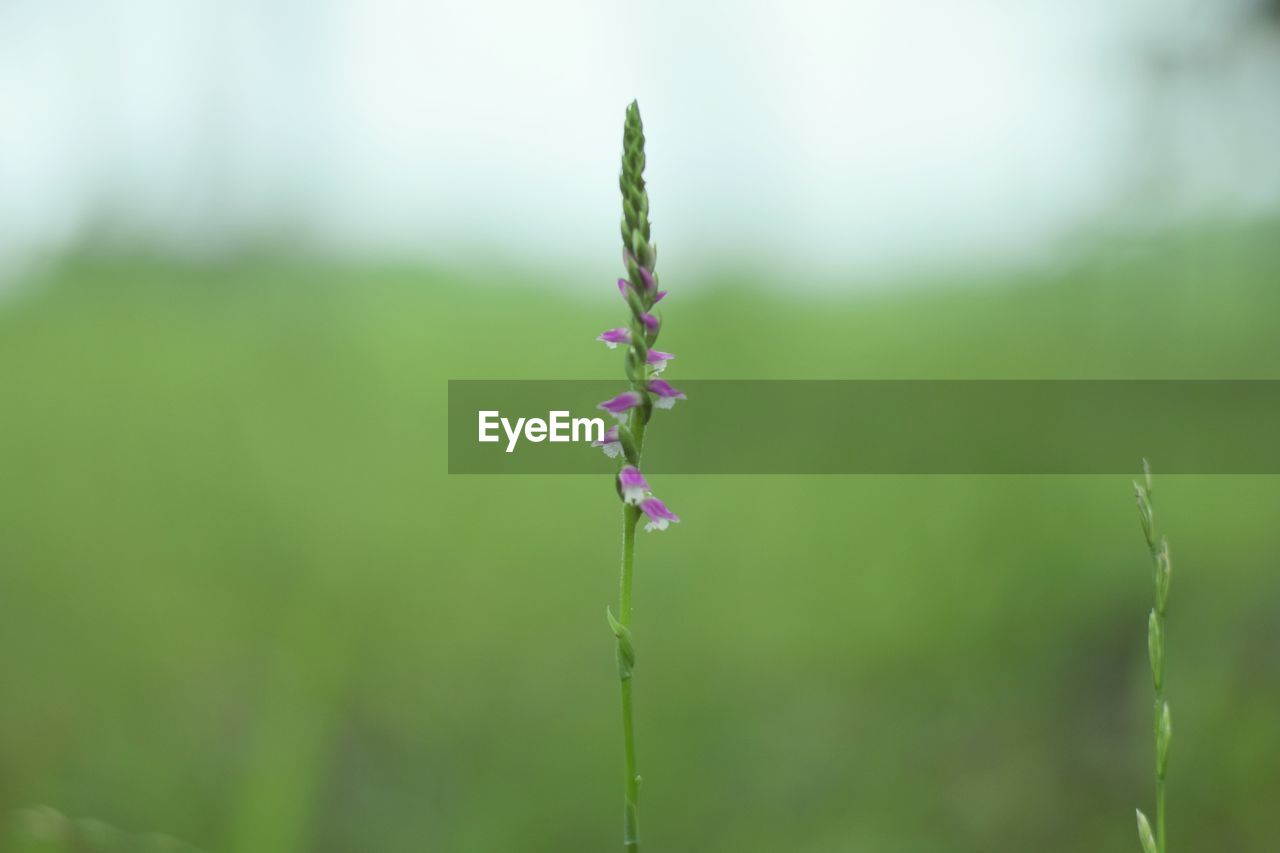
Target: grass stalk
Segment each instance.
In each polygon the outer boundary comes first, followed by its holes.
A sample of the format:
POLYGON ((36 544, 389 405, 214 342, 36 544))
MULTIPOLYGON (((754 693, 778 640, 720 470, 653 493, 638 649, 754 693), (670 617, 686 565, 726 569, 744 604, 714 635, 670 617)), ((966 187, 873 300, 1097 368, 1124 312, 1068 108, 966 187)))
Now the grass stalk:
POLYGON ((1155 749, 1155 774, 1156 824, 1153 830, 1147 817, 1141 810, 1137 811, 1138 833, 1145 853, 1167 853, 1165 788, 1169 746, 1172 734, 1171 714, 1166 695, 1165 667, 1166 661, 1166 614, 1171 572, 1168 540, 1157 532, 1154 510, 1152 478, 1149 464, 1143 459, 1144 483, 1134 483, 1141 524, 1152 563, 1154 602, 1148 618, 1148 649, 1153 685, 1153 737, 1155 749))

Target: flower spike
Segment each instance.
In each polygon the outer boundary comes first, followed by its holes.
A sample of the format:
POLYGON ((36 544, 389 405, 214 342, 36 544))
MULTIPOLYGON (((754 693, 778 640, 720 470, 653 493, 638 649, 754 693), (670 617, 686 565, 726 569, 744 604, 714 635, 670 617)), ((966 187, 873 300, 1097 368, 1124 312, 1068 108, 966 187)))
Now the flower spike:
POLYGON ((648 195, 644 175, 646 159, 644 130, 638 106, 634 101, 627 107, 623 138, 623 153, 619 180, 623 215, 620 225, 623 265, 626 277, 617 279, 617 288, 628 310, 627 326, 609 330, 597 338, 611 347, 626 346, 625 371, 630 390, 598 405, 620 422, 592 444, 620 462, 615 484, 624 506, 623 551, 620 584, 620 605, 616 619, 611 610, 606 613, 616 644, 618 672, 622 687, 623 732, 625 764, 623 810, 623 843, 628 852, 640 849, 638 803, 640 776, 636 768, 632 706, 632 682, 636 658, 631 628, 636 529, 643 517, 646 531, 663 530, 680 520, 653 492, 639 468, 652 407, 670 408, 685 395, 658 377, 675 355, 653 349, 663 325, 652 308, 668 294, 659 288, 656 245, 652 242, 648 195))

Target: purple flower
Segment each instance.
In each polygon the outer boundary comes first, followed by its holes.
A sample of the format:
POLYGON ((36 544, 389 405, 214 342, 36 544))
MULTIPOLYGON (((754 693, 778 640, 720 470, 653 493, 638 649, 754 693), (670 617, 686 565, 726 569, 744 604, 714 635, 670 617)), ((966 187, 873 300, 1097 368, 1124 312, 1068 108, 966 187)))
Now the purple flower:
POLYGON ((660 321, 654 315, 647 313, 643 313, 639 317, 650 334, 656 334, 660 327, 660 321))
POLYGON ((641 394, 634 391, 629 391, 603 402, 597 406, 598 409, 607 411, 620 421, 624 420, 626 411, 642 404, 641 394))
POLYGON ((649 485, 642 474, 636 467, 629 465, 624 465, 618 476, 619 491, 624 502, 630 504, 639 504, 649 491, 649 485))
POLYGON ((645 266, 638 266, 639 275, 647 292, 652 292, 656 286, 651 272, 645 266))
POLYGON ((631 339, 630 330, 624 327, 611 329, 606 331, 597 337, 597 340, 605 343, 611 349, 615 348, 620 344, 629 344, 631 339))
POLYGON ((625 278, 620 278, 617 281, 617 285, 621 296, 626 302, 628 299, 628 293, 631 289, 630 282, 625 278))
POLYGON ((675 358, 674 354, 655 350, 649 350, 646 360, 647 364, 653 369, 655 373, 660 373, 665 369, 667 361, 675 358))
POLYGON ((661 500, 655 497, 649 497, 642 500, 639 505, 641 509, 649 519, 645 525, 645 531, 664 530, 672 523, 679 523, 679 517, 670 511, 661 500))
POLYGON ((652 303, 656 304, 662 300, 667 294, 667 291, 658 291, 652 303))
POLYGON ((673 408, 677 400, 687 399, 685 394, 672 386, 662 378, 648 380, 648 390, 658 398, 653 403, 658 409, 669 409, 673 408))
POLYGON ((618 426, 611 427, 605 432, 601 441, 592 441, 591 447, 600 447, 608 458, 615 458, 621 455, 623 450, 618 433, 618 426))

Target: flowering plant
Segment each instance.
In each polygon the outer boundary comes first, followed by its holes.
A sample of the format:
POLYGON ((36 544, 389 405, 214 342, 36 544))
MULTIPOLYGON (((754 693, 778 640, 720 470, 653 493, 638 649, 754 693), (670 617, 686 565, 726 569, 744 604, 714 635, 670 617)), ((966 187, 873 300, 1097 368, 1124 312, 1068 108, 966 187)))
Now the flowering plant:
POLYGON ((628 325, 605 331, 597 338, 611 349, 625 346, 625 374, 631 388, 597 406, 619 421, 595 444, 620 465, 615 481, 623 512, 623 545, 618 616, 607 610, 607 619, 617 641, 617 659, 621 690, 625 770, 623 840, 626 851, 639 851, 638 814, 639 776, 637 772, 632 703, 632 674, 636 660, 631 630, 635 535, 640 518, 646 519, 645 531, 664 530, 681 520, 653 492, 640 467, 646 431, 654 409, 669 409, 686 396, 659 376, 676 356, 652 348, 661 330, 661 319, 652 312, 667 293, 659 288, 656 266, 656 247, 651 240, 648 197, 643 176, 645 164, 645 139, 638 105, 633 100, 626 112, 620 185, 623 207, 621 231, 626 278, 619 278, 616 285, 630 312, 628 325))

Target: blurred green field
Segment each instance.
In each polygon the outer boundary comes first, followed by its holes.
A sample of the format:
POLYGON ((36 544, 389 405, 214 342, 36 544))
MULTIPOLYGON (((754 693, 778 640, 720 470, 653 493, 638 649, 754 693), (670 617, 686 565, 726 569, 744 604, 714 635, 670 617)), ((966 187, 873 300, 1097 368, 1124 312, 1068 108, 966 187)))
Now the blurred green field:
MULTIPOLYGON (((312 265, 266 256, 210 265, 88 254, 70 258, 0 294, 0 810, 41 806, 116 826, 136 840, 37 844, 21 819, 8 828, 11 849, 141 849, 152 830, 219 853, 577 851, 615 850, 621 809, 616 672, 603 608, 615 598, 620 517, 608 477, 447 477, 443 411, 447 378, 606 378, 621 367, 592 337, 622 318, 610 283, 587 299, 578 287, 481 265, 466 271, 312 265)), ((643 838, 649 851, 838 853, 1134 852, 1134 808, 1151 806, 1150 692, 1144 639, 1151 580, 1128 477, 668 477, 660 490, 685 523, 641 540, 637 561, 637 702, 643 838)), ((992 282, 966 278, 838 296, 801 292, 791 283, 729 274, 688 286, 669 268, 663 345, 681 356, 671 378, 1280 378, 1280 225, 1268 223, 1113 242, 1086 250, 1050 271, 992 282)), ((1272 851, 1280 772, 1279 480, 1271 477, 1161 477, 1155 499, 1175 555, 1167 673, 1176 731, 1170 770, 1170 833, 1176 851, 1272 851)), ((652 435, 679 428, 679 410, 652 435)))

